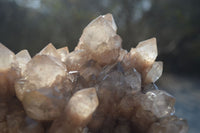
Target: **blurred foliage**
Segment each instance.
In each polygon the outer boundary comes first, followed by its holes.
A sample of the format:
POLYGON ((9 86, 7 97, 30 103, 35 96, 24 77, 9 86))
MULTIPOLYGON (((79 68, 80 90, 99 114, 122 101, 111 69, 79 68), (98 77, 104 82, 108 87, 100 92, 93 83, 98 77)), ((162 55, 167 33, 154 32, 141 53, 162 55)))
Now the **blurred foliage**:
POLYGON ((126 50, 136 46, 138 42, 152 37, 156 37, 158 42, 159 55, 158 59, 164 61, 165 70, 170 71, 197 74, 200 70, 200 7, 199 9, 200 1, 198 0, 168 0, 164 1, 156 0, 103 0, 99 1, 91 0, 43 0, 0 0, 0 41, 16 53, 22 49, 28 49, 33 56, 35 54, 47 44, 51 42, 58 48, 67 45, 72 50, 76 45, 84 27, 93 19, 102 14, 112 13, 118 26, 118 32, 123 40, 123 46, 126 50))

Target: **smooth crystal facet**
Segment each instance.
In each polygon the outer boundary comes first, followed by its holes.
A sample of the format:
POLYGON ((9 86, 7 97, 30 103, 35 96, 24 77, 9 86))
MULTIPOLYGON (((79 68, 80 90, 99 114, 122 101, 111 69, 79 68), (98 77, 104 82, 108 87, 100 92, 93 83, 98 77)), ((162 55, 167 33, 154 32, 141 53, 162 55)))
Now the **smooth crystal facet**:
POLYGON ((69 51, 68 47, 62 47, 64 48, 57 49, 57 53, 60 55, 62 63, 63 62, 65 62, 68 54, 69 54, 69 51))
POLYGON ((24 50, 20 51, 20 52, 16 54, 16 61, 18 64, 18 66, 21 70, 21 74, 23 74, 25 70, 26 66, 26 65, 31 59, 31 57, 28 51, 27 50, 24 50))
POLYGON ((91 54, 93 59, 99 63, 101 65, 105 65, 113 63, 118 57, 119 55, 119 51, 121 47, 121 39, 116 33, 117 28, 116 27, 114 20, 111 14, 105 14, 107 15, 100 16, 94 20, 83 30, 83 34, 81 36, 77 48, 76 46, 76 50, 81 49, 86 49, 88 52, 88 54, 91 54))
POLYGON ((58 54, 56 48, 52 45, 54 44, 49 43, 48 45, 39 52, 39 55, 46 55, 58 58, 60 58, 60 55, 58 54))
POLYGON ((11 68, 12 63, 14 63, 15 54, 7 48, 2 44, 0 42, 0 69, 1 71, 6 70, 10 68, 11 68))

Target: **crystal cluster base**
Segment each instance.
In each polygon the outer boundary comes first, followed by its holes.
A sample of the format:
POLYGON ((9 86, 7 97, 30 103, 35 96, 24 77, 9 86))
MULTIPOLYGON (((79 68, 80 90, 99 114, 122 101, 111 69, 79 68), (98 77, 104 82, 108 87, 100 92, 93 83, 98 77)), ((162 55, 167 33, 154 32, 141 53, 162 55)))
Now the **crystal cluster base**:
POLYGON ((95 19, 84 29, 77 46, 74 51, 69 52, 67 47, 57 49, 50 43, 36 55, 31 58, 27 50, 23 50, 15 54, 0 43, 0 133, 187 133, 188 129, 187 122, 180 118, 178 118, 174 115, 175 111, 174 106, 175 102, 175 98, 163 90, 159 90, 155 83, 162 75, 163 65, 162 61, 155 61, 157 56, 157 46, 155 37, 139 43, 136 48, 132 48, 129 52, 123 49, 121 45, 122 40, 117 33, 117 27, 111 14, 106 14, 95 19))

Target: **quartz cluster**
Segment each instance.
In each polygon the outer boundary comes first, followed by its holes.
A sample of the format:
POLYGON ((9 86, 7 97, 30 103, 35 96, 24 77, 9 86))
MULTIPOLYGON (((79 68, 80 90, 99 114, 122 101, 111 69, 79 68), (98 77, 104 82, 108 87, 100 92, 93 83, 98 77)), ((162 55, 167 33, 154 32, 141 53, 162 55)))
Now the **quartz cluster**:
POLYGON ((57 49, 50 43, 36 55, 31 58, 27 50, 23 50, 16 54, 16 55, 2 44, 0 44, 0 133, 187 133, 188 129, 187 122, 181 118, 177 118, 174 114, 174 110, 175 98, 163 90, 159 90, 155 83, 162 74, 163 64, 161 61, 155 61, 157 54, 157 48, 156 39, 152 38, 141 42, 134 48, 129 51, 122 49, 122 40, 117 33, 117 27, 111 14, 106 14, 95 19, 84 29, 77 46, 74 51, 69 52, 67 47, 57 49))

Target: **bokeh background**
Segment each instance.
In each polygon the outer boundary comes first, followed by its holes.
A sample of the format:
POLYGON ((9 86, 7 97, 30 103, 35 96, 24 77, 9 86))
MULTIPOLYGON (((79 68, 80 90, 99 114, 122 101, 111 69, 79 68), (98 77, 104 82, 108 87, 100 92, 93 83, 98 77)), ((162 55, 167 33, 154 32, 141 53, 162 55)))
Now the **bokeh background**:
POLYGON ((38 52, 46 45, 50 42, 54 44, 56 48, 59 48, 67 45, 71 51, 73 50, 77 43, 84 27, 93 19, 102 14, 112 13, 117 24, 118 28, 118 34, 123 38, 123 48, 128 50, 132 47, 136 46, 138 42, 156 36, 158 45, 159 55, 157 59, 164 61, 164 73, 162 77, 157 83, 160 88, 169 92, 176 97, 176 115, 183 118, 187 119, 190 128, 188 133, 199 133, 200 129, 200 45, 200 0, 117 0, 37 0, 0 0, 0 42, 16 53, 23 49, 27 49, 33 57, 38 52))

